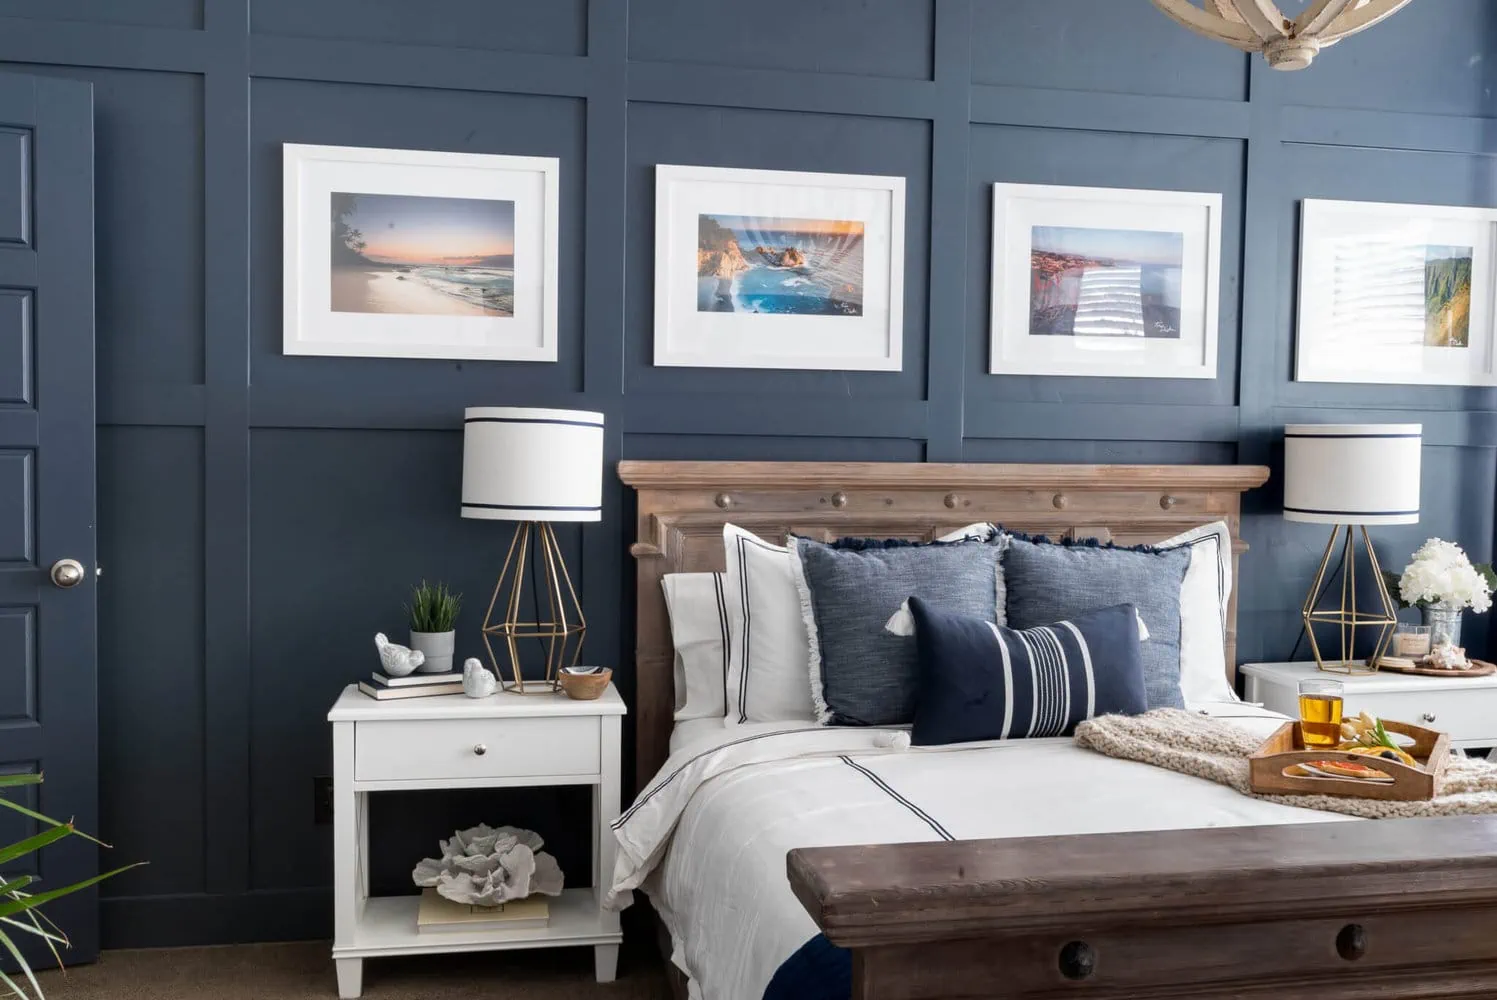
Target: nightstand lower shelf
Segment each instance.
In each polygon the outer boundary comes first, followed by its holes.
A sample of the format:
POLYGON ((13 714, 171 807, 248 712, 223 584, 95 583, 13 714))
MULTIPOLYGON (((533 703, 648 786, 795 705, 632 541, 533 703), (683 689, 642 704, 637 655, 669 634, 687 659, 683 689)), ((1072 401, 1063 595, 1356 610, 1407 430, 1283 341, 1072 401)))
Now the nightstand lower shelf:
POLYGON ((356 922, 351 945, 334 945, 334 958, 366 958, 421 954, 571 946, 618 945, 623 934, 606 928, 593 888, 574 888, 551 900, 549 925, 506 931, 501 930, 420 932, 417 928, 418 895, 367 898, 356 922))

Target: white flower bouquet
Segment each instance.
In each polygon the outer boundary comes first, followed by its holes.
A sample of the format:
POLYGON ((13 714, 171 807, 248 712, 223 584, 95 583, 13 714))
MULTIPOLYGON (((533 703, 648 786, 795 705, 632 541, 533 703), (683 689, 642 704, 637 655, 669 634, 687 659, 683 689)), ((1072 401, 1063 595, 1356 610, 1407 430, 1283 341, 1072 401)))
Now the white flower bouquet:
POLYGON ((1435 538, 1427 540, 1414 554, 1411 561, 1397 580, 1397 592, 1404 606, 1433 607, 1458 610, 1469 609, 1477 613, 1484 613, 1492 607, 1492 595, 1497 576, 1490 565, 1474 566, 1463 550, 1454 543, 1435 538))

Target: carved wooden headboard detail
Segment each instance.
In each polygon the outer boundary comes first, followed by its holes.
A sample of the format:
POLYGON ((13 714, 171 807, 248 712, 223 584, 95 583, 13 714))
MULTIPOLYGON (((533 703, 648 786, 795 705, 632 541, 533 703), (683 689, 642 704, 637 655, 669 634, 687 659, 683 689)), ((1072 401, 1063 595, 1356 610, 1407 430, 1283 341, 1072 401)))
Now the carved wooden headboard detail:
MULTIPOLYGON (((991 521, 1019 531, 1071 537, 1093 537, 1125 544, 1152 543, 1211 520, 1225 519, 1238 539, 1240 494, 1267 481, 1269 469, 1259 466, 1146 466, 858 463, 655 462, 623 461, 617 470, 621 480, 638 492, 638 527, 631 553, 637 561, 636 692, 637 784, 642 787, 666 760, 674 712, 673 647, 660 579, 667 573, 723 570, 722 526, 729 521, 775 541, 793 533, 815 538, 866 536, 930 539, 973 522, 991 521)), ((1236 592, 1234 588, 1227 635, 1229 672, 1235 674, 1236 592)), ((1236 555, 1247 547, 1236 540, 1236 555)))

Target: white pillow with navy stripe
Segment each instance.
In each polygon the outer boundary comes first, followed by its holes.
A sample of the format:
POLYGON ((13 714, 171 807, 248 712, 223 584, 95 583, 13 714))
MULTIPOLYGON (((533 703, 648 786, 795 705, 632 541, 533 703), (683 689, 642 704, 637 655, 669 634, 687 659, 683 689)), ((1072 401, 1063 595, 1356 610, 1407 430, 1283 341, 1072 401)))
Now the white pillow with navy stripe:
POLYGON ((675 721, 706 718, 722 718, 725 712, 728 630, 723 577, 722 573, 674 573, 663 576, 662 581, 675 653, 675 721))
POLYGON ((920 684, 911 737, 914 745, 939 745, 971 741, 1070 736, 1079 722, 1103 714, 1140 714, 1147 710, 1137 610, 1131 603, 1105 608, 1049 625, 1020 630, 999 626, 977 617, 940 612, 913 595, 908 602, 915 631, 920 684))

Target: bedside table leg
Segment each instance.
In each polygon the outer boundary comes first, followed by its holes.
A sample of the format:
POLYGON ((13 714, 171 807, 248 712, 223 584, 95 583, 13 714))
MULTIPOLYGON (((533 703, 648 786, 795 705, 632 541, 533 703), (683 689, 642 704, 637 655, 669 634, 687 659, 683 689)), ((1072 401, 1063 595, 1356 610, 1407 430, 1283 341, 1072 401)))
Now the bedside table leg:
POLYGON ((343 1000, 354 1000, 362 995, 362 981, 363 959, 335 959, 337 975, 339 997, 343 1000))
POLYGON ((598 945, 594 947, 595 953, 595 977, 597 982, 606 983, 614 981, 616 976, 619 945, 598 945))

